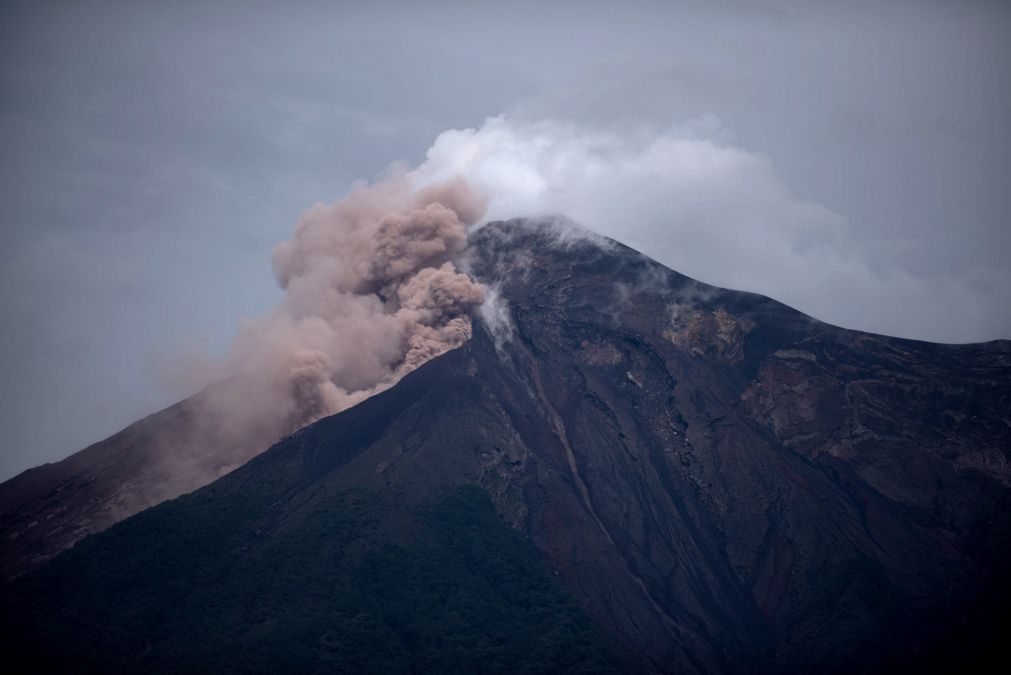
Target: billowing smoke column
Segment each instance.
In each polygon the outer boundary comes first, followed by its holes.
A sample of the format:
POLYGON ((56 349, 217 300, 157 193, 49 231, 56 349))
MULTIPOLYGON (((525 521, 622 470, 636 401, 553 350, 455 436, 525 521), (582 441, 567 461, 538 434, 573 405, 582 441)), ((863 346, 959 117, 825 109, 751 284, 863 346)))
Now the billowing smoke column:
POLYGON ((461 180, 417 188, 408 173, 371 185, 357 185, 345 199, 330 205, 316 205, 303 214, 290 241, 278 245, 272 254, 275 274, 286 295, 273 312, 243 326, 226 358, 221 374, 241 378, 242 387, 220 387, 217 395, 208 397, 207 418, 254 445, 267 443, 318 418, 346 408, 396 383, 401 377, 436 356, 465 342, 471 335, 470 311, 484 300, 485 288, 457 269, 452 259, 466 247, 467 228, 483 215, 486 201, 461 180))

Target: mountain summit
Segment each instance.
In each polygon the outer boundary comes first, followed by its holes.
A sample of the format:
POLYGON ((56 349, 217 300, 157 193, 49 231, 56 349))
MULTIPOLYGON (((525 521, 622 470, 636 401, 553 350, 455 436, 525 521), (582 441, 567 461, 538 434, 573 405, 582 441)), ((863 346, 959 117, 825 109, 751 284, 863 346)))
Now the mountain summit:
POLYGON ((155 506, 83 542, 0 590, 9 651, 30 662, 88 670, 423 671, 847 671, 876 667, 950 666, 993 637, 1007 587, 997 582, 1011 551, 1011 344, 941 345, 878 336, 828 326, 763 296, 714 288, 678 274, 626 247, 558 222, 509 221, 485 226, 471 235, 466 268, 490 290, 471 340, 421 367, 386 392, 298 431, 206 488, 155 506))

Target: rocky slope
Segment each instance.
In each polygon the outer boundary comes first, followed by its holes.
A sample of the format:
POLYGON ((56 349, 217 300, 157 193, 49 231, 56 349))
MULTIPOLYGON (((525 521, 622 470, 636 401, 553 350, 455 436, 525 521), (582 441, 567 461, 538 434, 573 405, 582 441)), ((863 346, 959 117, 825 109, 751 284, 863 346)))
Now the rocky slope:
POLYGON ((580 502, 602 540, 599 546, 619 552, 612 562, 592 548, 565 551, 551 534, 537 540, 554 560, 595 560, 595 576, 582 563, 562 574, 594 616, 659 669, 672 665, 709 670, 761 662, 777 669, 858 667, 861 662, 904 661, 927 652, 959 622, 971 622, 974 594, 983 592, 1008 552, 1008 460, 1011 441, 1011 343, 951 346, 895 339, 844 330, 818 322, 764 297, 703 286, 613 243, 601 249, 546 231, 490 227, 474 246, 479 274, 509 299, 515 333, 503 352, 553 423, 557 461, 564 459, 580 502), (630 586, 609 604, 601 588, 623 577, 630 586), (529 257, 525 275, 515 274, 515 263, 529 257), (641 607, 625 602, 638 587, 641 607))
MULTIPOLYGON (((460 486, 477 486, 489 495, 501 519, 533 546, 556 578, 606 637, 612 665, 636 671, 847 671, 883 666, 944 668, 989 640, 1006 597, 997 575, 1011 552, 1008 461, 1011 451, 1011 344, 948 346, 888 338, 830 327, 761 296, 707 287, 671 271, 625 247, 550 224, 512 222, 488 225, 471 238, 471 272, 498 291, 470 343, 427 364, 389 391, 300 431, 207 488, 144 512, 4 588, 4 617, 22 652, 43 644, 48 654, 74 661, 169 669, 180 665, 169 657, 186 651, 179 621, 233 622, 215 652, 239 654, 255 638, 276 639, 282 624, 254 616, 282 593, 333 599, 338 586, 310 587, 299 572, 338 558, 360 561, 388 544, 411 552, 425 512, 460 486), (313 549, 315 523, 356 494, 385 504, 361 529, 313 549), (208 588, 230 588, 229 602, 208 602, 208 588), (149 602, 154 587, 172 589, 172 602, 149 602), (299 555, 269 555, 294 537, 299 555), (273 577, 289 581, 280 587, 262 580, 268 559, 273 577), (132 640, 115 639, 137 625, 150 627, 132 640), (150 576, 152 560, 177 562, 150 576), (235 536, 204 536, 218 526, 235 536)), ((355 606, 406 645, 417 645, 403 621, 355 606)), ((469 547, 487 524, 450 539, 448 551, 469 547)), ((316 667, 335 656, 321 647, 302 656, 316 667)), ((322 646, 330 639, 316 626, 298 638, 322 646)), ((404 652, 404 670, 426 663, 413 646, 404 652)), ((579 645, 577 630, 557 639, 579 645)), ((526 568, 509 563, 504 577, 526 568)))

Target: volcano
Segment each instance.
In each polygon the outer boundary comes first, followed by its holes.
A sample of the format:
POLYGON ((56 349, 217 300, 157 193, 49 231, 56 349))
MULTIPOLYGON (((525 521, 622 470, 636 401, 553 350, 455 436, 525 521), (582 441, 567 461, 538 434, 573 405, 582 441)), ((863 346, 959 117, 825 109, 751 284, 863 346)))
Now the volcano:
MULTIPOLYGON (((5 542, 4 569, 29 572, 0 586, 7 654, 21 663, 79 671, 119 671, 594 672, 845 672, 882 668, 942 670, 966 665, 995 640, 1008 596, 1004 572, 1011 552, 1011 342, 942 346, 831 327, 766 297, 701 285, 620 244, 555 221, 511 221, 489 224, 470 235, 468 271, 492 290, 469 342, 427 363, 387 391, 287 436, 269 449, 237 448, 203 460, 221 466, 256 457, 203 488, 144 510, 43 563, 59 545, 30 558, 5 542)), ((30 491, 23 476, 0 488, 6 524, 44 503, 67 520, 76 507, 39 474, 30 491)), ((135 428, 145 438, 173 432, 186 405, 158 413, 135 428)), ((122 436, 115 464, 135 458, 122 436)), ((75 458, 78 473, 92 470, 84 452, 75 458)))

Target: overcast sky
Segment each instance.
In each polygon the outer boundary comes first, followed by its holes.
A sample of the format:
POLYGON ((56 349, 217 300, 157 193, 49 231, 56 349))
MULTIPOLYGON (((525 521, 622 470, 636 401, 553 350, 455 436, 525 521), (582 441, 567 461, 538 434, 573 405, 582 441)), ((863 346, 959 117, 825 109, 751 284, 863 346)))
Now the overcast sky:
POLYGON ((1011 2, 831 3, 796 2, 566 3, 249 3, 47 3, 3 3, 0 17, 0 478, 67 455, 182 396, 162 383, 177 354, 227 346, 241 317, 262 314, 280 297, 269 264, 272 245, 287 238, 301 211, 315 202, 337 200, 356 179, 374 179, 395 159, 432 172, 462 171, 494 194, 492 216, 558 210, 704 281, 767 293, 827 321, 854 328, 929 340, 970 341, 1011 337, 1011 208, 1011 2))

